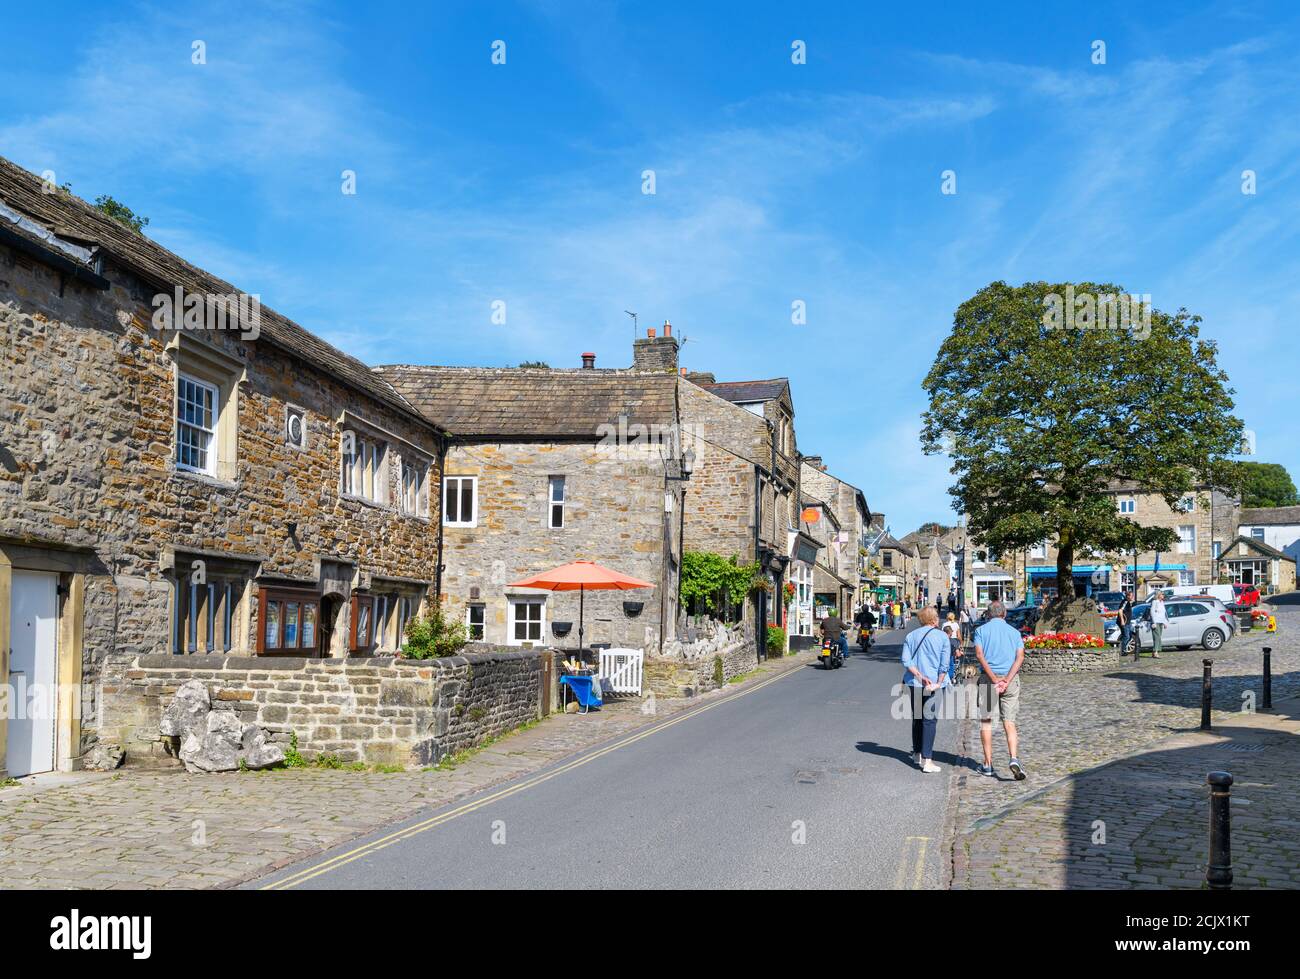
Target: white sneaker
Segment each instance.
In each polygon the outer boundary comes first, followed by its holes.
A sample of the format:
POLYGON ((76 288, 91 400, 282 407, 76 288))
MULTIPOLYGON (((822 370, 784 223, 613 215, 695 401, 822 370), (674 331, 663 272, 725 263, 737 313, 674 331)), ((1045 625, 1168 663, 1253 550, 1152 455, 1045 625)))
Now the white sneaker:
POLYGON ((938 773, 942 771, 941 767, 935 764, 932 760, 926 759, 921 769, 923 773, 931 774, 938 773))

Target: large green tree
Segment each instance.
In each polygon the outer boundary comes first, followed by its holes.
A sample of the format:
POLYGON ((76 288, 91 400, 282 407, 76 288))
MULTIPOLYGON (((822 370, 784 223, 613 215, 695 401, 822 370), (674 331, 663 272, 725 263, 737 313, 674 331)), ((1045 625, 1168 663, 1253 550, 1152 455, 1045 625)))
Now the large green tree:
POLYGON ((1300 505, 1300 495, 1288 471, 1280 464, 1249 461, 1240 463, 1243 472, 1242 495, 1242 506, 1252 508, 1290 506, 1300 505))
POLYGON ((949 453, 957 481, 949 493, 967 516, 970 535, 995 550, 1007 551, 1054 539, 1058 547, 1057 584, 1061 597, 1074 597, 1072 567, 1077 552, 1168 549, 1177 537, 1173 530, 1142 526, 1118 511, 1112 489, 1123 482, 1162 495, 1172 507, 1199 484, 1236 489, 1241 476, 1229 456, 1240 448, 1242 434, 1225 374, 1216 364, 1216 344, 1199 337, 1199 318, 1182 309, 1172 315, 1147 307, 1125 325, 1108 320, 1119 311, 1120 287, 1106 284, 1033 282, 1017 287, 996 281, 958 307, 952 328, 923 384, 931 402, 924 416, 923 447, 928 454, 949 453), (1074 316, 1061 315, 1066 299, 1074 316))

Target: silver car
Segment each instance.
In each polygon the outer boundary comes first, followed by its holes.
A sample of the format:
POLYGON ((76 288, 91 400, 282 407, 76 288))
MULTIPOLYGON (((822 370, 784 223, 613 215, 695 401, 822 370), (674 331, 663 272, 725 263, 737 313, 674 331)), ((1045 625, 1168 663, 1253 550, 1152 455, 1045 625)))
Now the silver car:
MULTIPOLYGON (((1198 645, 1207 650, 1216 650, 1235 635, 1235 626, 1230 615, 1216 607, 1217 601, 1199 599, 1176 599, 1164 603, 1168 622, 1162 634, 1162 648, 1188 648, 1198 645)), ((1133 636, 1125 653, 1134 653, 1134 642, 1139 643, 1142 649, 1153 648, 1151 625, 1145 618, 1148 605, 1135 606, 1133 636)))

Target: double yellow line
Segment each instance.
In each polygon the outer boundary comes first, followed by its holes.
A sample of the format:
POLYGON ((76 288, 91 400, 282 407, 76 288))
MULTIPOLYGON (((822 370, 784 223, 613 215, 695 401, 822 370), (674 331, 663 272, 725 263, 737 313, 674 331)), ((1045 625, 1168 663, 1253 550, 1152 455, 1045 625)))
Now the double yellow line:
POLYGON ((905 838, 896 874, 894 889, 921 889, 925 867, 925 861, 930 837, 914 836, 905 838))
POLYGON ((260 890, 280 890, 293 888, 387 847, 438 827, 460 816, 468 814, 550 780, 657 733, 684 722, 704 712, 746 696, 799 671, 797 667, 755 683, 742 691, 690 710, 661 723, 653 723, 647 728, 553 769, 493 792, 488 795, 356 847, 283 878, 262 886, 260 890))

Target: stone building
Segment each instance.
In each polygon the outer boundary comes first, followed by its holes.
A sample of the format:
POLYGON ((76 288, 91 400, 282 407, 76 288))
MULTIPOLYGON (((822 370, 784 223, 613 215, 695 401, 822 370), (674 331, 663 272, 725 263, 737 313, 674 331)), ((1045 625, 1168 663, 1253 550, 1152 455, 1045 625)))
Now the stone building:
MULTIPOLYGON (((1076 550, 1073 571, 1076 594, 1135 588, 1140 597, 1153 587, 1212 584, 1227 574, 1220 556, 1236 535, 1241 515, 1238 498, 1219 490, 1199 485, 1171 508, 1161 495, 1144 491, 1133 483, 1117 483, 1108 491, 1119 513, 1144 527, 1167 527, 1179 535, 1172 549, 1158 553, 1146 550, 1100 553, 1076 550)), ((1007 575, 1014 583, 1013 592, 1021 595, 1028 586, 1037 600, 1055 595, 1057 549, 1053 541, 1044 541, 1035 546, 988 557, 988 562, 998 567, 990 573, 1007 575)), ((989 555, 974 542, 973 552, 989 555)))
POLYGON ((633 370, 597 369, 590 353, 577 369, 396 366, 376 368, 431 422, 452 432, 444 473, 442 597, 454 614, 464 616, 472 638, 510 645, 578 647, 580 599, 585 613, 584 642, 655 651, 675 636, 682 539, 683 450, 679 436, 676 365, 661 356, 663 343, 639 343, 633 370), (513 587, 511 583, 576 559, 593 561, 654 584, 652 591, 550 592, 513 587))
POLYGON ((683 373, 680 384, 679 403, 685 439, 694 452, 694 470, 685 495, 685 550, 708 551, 746 563, 758 562, 771 583, 771 591, 758 594, 752 604, 757 644, 762 644, 765 622, 787 625, 786 583, 794 580, 789 576, 799 468, 793 403, 788 379, 780 378, 756 381, 718 382, 712 373, 683 373))
POLYGON ((0 711, 0 768, 14 774, 74 767, 101 735, 103 662, 116 654, 345 656, 395 648, 405 620, 418 612, 435 578, 442 433, 377 374, 265 306, 79 200, 0 159, 0 334, 3 338, 3 385, 0 389, 0 684, 28 703, 26 712, 0 711))
MULTIPOLYGON (((1239 501, 1221 491, 1198 486, 1171 508, 1159 494, 1144 492, 1134 484, 1117 484, 1109 491, 1120 514, 1145 527, 1167 527, 1179 535, 1171 550, 1158 552, 1140 550, 1109 554, 1076 552, 1073 570, 1076 594, 1090 594, 1097 591, 1135 589, 1141 596, 1154 586, 1214 584, 1221 572, 1219 557, 1225 543, 1235 537, 1239 501)), ((1057 552, 1054 542, 1046 542, 1023 550, 1019 557, 1024 574, 1037 597, 1054 595, 1057 552)))
POLYGON ((816 574, 821 580, 815 583, 814 592, 825 597, 835 596, 833 604, 847 619, 865 598, 867 580, 864 539, 871 520, 871 514, 864 494, 860 489, 830 473, 820 456, 803 456, 800 470, 801 492, 805 507, 823 507, 835 528, 833 533, 826 530, 821 538, 826 547, 818 553, 816 574))
POLYGON ((900 599, 906 597, 906 588, 914 573, 912 550, 906 547, 891 534, 885 533, 875 542, 874 553, 869 556, 877 597, 883 599, 900 599))
POLYGON ((1237 534, 1262 541, 1275 549, 1282 551, 1294 560, 1300 560, 1300 506, 1286 506, 1263 508, 1245 508, 1240 511, 1237 534))
POLYGON ((1294 591, 1296 587, 1296 559, 1260 538, 1242 534, 1231 540, 1223 550, 1221 560, 1224 575, 1233 582, 1256 585, 1265 595, 1294 591))

